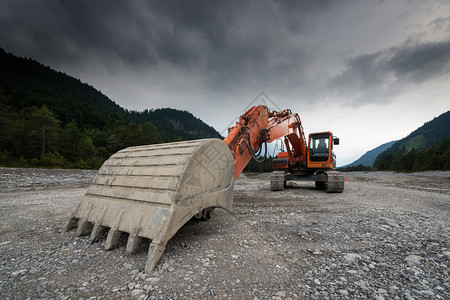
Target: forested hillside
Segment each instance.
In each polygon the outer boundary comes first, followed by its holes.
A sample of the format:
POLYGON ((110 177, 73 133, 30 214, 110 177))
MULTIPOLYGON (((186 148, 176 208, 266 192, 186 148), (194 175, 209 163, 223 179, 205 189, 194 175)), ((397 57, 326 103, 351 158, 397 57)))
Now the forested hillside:
POLYGON ((374 163, 374 167, 379 170, 410 171, 439 170, 450 170, 450 111, 447 112, 426 123, 422 126, 403 139, 398 141, 388 149, 380 154, 374 163))
POLYGON ((212 137, 221 138, 219 133, 189 112, 166 108, 139 112, 125 110, 93 87, 63 73, 58 72, 31 59, 20 58, 6 52, 0 48, 0 166, 13 166, 17 167, 36 166, 74 168, 98 168, 112 153, 129 146, 212 137))
POLYGON ((181 139, 188 140, 210 137, 221 138, 220 134, 212 127, 206 124, 198 118, 186 111, 183 111, 167 108, 151 110, 145 110, 141 112, 131 111, 130 114, 132 119, 140 124, 144 124, 150 120, 158 129, 165 140, 172 141, 181 139))

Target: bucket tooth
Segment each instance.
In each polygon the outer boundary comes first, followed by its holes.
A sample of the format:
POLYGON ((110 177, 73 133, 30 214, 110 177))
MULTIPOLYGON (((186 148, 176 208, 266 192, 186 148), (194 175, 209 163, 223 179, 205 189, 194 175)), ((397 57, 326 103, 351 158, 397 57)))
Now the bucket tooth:
POLYGON ((93 243, 95 240, 101 233, 101 232, 106 228, 98 223, 97 222, 94 226, 90 236, 90 243, 93 243))
POLYGON ((77 237, 84 235, 89 228, 90 226, 91 228, 91 223, 84 219, 82 220, 80 219, 78 224, 77 233, 76 231, 76 236, 79 236, 77 237))
POLYGON ((122 233, 121 231, 113 229, 110 229, 108 233, 105 245, 105 250, 110 250, 117 246, 119 239, 122 233))
POLYGON ((165 246, 160 245, 155 243, 151 243, 149 248, 147 261, 146 264, 145 268, 145 272, 149 274, 153 271, 161 256, 165 249, 165 246))
POLYGON ((63 228, 63 233, 68 231, 76 227, 79 219, 74 217, 70 217, 68 221, 65 224, 63 228))
POLYGON ((136 235, 132 235, 130 234, 128 238, 127 244, 126 247, 126 252, 127 254, 131 254, 135 253, 139 246, 142 240, 142 238, 136 235))

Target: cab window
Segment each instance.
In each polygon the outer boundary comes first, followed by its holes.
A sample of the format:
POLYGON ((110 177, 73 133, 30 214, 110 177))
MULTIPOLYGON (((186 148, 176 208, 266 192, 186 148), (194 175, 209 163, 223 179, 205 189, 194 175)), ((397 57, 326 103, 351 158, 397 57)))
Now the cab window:
POLYGON ((327 161, 329 157, 329 139, 328 135, 318 135, 316 136, 311 136, 310 141, 310 161, 319 162, 327 161))

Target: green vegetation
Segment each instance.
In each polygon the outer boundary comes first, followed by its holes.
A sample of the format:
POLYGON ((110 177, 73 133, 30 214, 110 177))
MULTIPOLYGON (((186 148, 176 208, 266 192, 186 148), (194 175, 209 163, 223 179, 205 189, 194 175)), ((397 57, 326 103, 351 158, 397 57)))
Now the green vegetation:
POLYGON ((370 171, 373 169, 369 166, 363 165, 364 164, 360 164, 358 165, 354 165, 342 167, 337 168, 338 171, 344 172, 361 171, 370 171))
POLYGON ((383 171, 414 172, 434 170, 450 170, 450 139, 445 139, 440 145, 434 145, 422 150, 417 150, 414 148, 408 151, 402 149, 393 154, 386 151, 378 157, 374 163, 373 168, 360 164, 356 166, 342 167, 337 169, 342 172, 361 171, 369 171, 374 170, 383 171))
POLYGON ((431 170, 450 170, 450 139, 445 139, 440 145, 433 145, 423 150, 418 151, 414 148, 409 151, 405 151, 402 149, 398 151, 394 154, 390 153, 385 153, 378 157, 374 164, 374 168, 378 170, 388 170, 406 172, 411 172, 431 170))
POLYGON ((44 105, 40 109, 34 106, 25 108, 16 112, 13 107, 2 105, 0 128, 0 166, 23 167, 89 168, 94 169, 99 168, 104 161, 113 153, 128 146, 150 144, 163 142, 156 127, 148 122, 140 125, 124 119, 118 119, 110 129, 105 129, 92 128, 80 129, 74 121, 65 124, 56 118, 55 114, 44 105))
POLYGON ((396 142, 388 149, 380 154, 375 161, 373 167, 378 170, 390 170, 395 171, 410 172, 432 170, 450 170, 450 111, 448 111, 428 122, 403 139, 396 142))
POLYGON ((448 111, 428 122, 414 131, 406 137, 400 140, 395 143, 388 149, 379 155, 390 154, 394 155, 400 151, 405 152, 411 151, 412 149, 419 150, 423 150, 433 145, 438 145, 442 143, 445 139, 450 139, 450 111, 448 111))
POLYGON ((132 146, 212 137, 221 138, 219 133, 189 112, 166 108, 139 112, 125 110, 91 86, 60 72, 55 71, 33 60, 20 58, 6 52, 0 48, 0 107, 0 166, 21 167, 97 168, 111 155, 121 149, 132 146))

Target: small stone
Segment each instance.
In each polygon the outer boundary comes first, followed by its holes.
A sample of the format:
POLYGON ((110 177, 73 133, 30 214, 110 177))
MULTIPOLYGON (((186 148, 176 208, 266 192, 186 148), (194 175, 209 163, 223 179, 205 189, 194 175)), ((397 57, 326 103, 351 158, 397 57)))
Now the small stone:
POLYGON ((133 290, 135 288, 136 284, 134 283, 130 283, 127 285, 129 290, 133 290))
POLYGON ((139 296, 145 292, 144 290, 140 289, 133 289, 135 290, 131 291, 131 296, 135 297, 139 296))
POLYGON ((133 265, 128 263, 124 263, 123 266, 125 269, 130 270, 133 268, 133 265))
POLYGON ((405 294, 405 299, 408 300, 415 300, 415 298, 414 298, 409 294, 405 294))
POLYGON ((391 227, 400 227, 394 220, 384 217, 380 217, 379 220, 381 224, 385 224, 391 227))
POLYGON ((369 269, 373 269, 376 267, 372 264, 369 264, 368 267, 369 269))
POLYGON ((424 258, 420 256, 416 255, 410 255, 405 258, 405 261, 410 262, 415 264, 419 264, 422 262, 420 261, 424 259, 424 258))
POLYGON ((355 262, 353 261, 360 260, 362 258, 361 255, 360 255, 356 253, 348 253, 344 255, 344 259, 350 262, 355 262))
POLYGON ((232 255, 230 256, 234 259, 236 259, 240 256, 236 255, 232 255))
POLYGON ((348 296, 349 295, 348 291, 344 289, 340 289, 339 291, 338 289, 338 293, 343 296, 348 296))
POLYGON ((83 282, 82 285, 84 287, 88 286, 89 284, 89 282, 83 282))
POLYGON ((429 290, 423 290, 419 292, 423 295, 434 296, 434 292, 432 290, 428 289, 429 290))
POLYGON ((156 283, 160 281, 160 278, 154 277, 149 277, 148 279, 147 277, 145 281, 147 282, 156 283))
POLYGON ((318 279, 314 279, 314 283, 317 285, 320 285, 320 281, 318 279))
POLYGON ((279 297, 285 297, 286 296, 286 292, 284 291, 280 291, 275 294, 275 295, 279 297))

